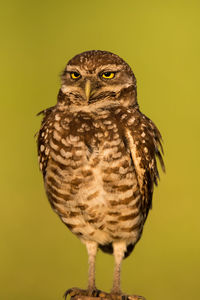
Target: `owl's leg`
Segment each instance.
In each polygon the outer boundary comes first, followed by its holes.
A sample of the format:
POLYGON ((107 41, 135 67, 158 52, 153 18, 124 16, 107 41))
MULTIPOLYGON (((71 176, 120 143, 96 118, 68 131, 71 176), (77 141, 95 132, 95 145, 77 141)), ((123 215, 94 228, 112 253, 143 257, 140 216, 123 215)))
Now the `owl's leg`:
POLYGON ((120 281, 121 265, 124 255, 124 254, 126 250, 126 246, 125 242, 114 242, 113 245, 113 253, 115 261, 114 274, 113 286, 111 292, 113 294, 121 294, 120 283, 120 281))
POLYGON ((90 241, 86 241, 88 242, 85 242, 88 253, 89 270, 88 279, 88 295, 94 297, 98 297, 103 298, 110 299, 110 294, 107 293, 103 291, 97 289, 95 283, 95 264, 96 256, 98 248, 98 244, 96 242, 90 241))
POLYGON ((66 300, 67 296, 70 295, 70 297, 81 296, 92 296, 96 294, 97 292, 97 290, 95 286, 95 262, 98 246, 96 242, 82 240, 84 241, 82 241, 86 246, 88 254, 89 269, 88 284, 88 288, 89 289, 85 290, 78 288, 72 288, 67 290, 64 295, 65 299, 66 300))
POLYGON ((89 269, 88 276, 88 289, 86 290, 81 289, 77 288, 72 288, 67 290, 64 295, 65 299, 66 299, 69 294, 71 296, 69 297, 82 296, 88 296, 105 298, 109 298, 109 294, 107 293, 96 289, 95 282, 95 263, 98 246, 99 245, 95 242, 91 241, 83 241, 83 242, 86 246, 88 254, 89 269))
POLYGON ((98 246, 99 245, 95 242, 91 241, 87 241, 85 242, 88 254, 89 271, 88 276, 88 292, 92 294, 93 291, 96 290, 95 281, 95 263, 98 246))
POLYGON ((125 242, 114 242, 113 245, 113 252, 115 261, 114 274, 113 286, 111 292, 111 299, 118 300, 145 300, 145 298, 141 296, 135 295, 127 295, 122 293, 120 286, 121 265, 127 247, 125 242))

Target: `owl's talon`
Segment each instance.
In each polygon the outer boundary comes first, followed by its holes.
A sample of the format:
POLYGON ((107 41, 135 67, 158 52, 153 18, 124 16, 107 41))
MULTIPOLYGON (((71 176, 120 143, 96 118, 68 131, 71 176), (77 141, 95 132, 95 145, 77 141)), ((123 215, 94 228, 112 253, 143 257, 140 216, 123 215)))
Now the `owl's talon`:
POLYGON ((127 300, 146 300, 146 298, 142 297, 144 296, 136 295, 128 295, 127 298, 127 300))
POLYGON ((66 299, 68 295, 69 293, 70 295, 71 289, 68 289, 64 294, 63 296, 65 300, 66 300, 66 299))
POLYGON ((70 297, 81 296, 85 296, 89 293, 87 292, 89 291, 77 288, 71 288, 69 289, 65 292, 63 296, 65 300, 66 300, 68 295, 70 295, 70 297))
POLYGON ((100 291, 98 295, 99 297, 104 298, 106 297, 106 293, 101 291, 100 291))
POLYGON ((114 300, 146 300, 143 296, 135 295, 118 294, 115 294, 111 293, 110 296, 111 299, 114 300))
POLYGON ((92 291, 92 296, 94 297, 107 298, 111 298, 109 296, 111 295, 103 291, 96 289, 92 291))
POLYGON ((71 288, 69 289, 65 292, 63 297, 64 297, 65 300, 66 300, 68 295, 71 297, 80 296, 86 296, 95 297, 106 298, 110 298, 110 294, 107 293, 97 289, 91 290, 85 290, 77 288, 71 288))

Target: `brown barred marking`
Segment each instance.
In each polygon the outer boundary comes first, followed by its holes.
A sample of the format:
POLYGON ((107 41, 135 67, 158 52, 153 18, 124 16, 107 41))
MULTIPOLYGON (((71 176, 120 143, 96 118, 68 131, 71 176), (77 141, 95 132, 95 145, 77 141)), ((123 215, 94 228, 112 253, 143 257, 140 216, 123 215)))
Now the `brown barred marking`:
POLYGON ((87 197, 88 202, 89 201, 97 197, 99 193, 99 191, 97 191, 87 197))
POLYGON ((56 178, 48 177, 48 183, 49 183, 53 186, 54 186, 59 189, 60 187, 61 189, 61 184, 54 179, 56 178))
POLYGON ((51 142, 51 146, 53 144, 55 147, 55 151, 59 149, 61 145, 60 141, 59 141, 56 139, 55 138, 53 134, 52 137, 50 144, 51 142))
POLYGON ((125 228, 121 228, 121 231, 124 232, 132 232, 137 230, 141 228, 141 225, 142 221, 138 222, 140 223, 137 223, 130 227, 125 228))
POLYGON ((67 169, 67 165, 64 164, 59 161, 54 157, 56 156, 53 157, 52 155, 51 160, 52 160, 54 165, 57 165, 58 168, 62 170, 63 170, 67 169))
POLYGON ((71 184, 78 187, 83 181, 83 179, 78 178, 74 178, 76 179, 71 180, 70 184, 71 184))
POLYGON ((54 188, 56 187, 51 186, 48 184, 47 183, 47 188, 48 192, 52 193, 53 195, 62 199, 66 201, 72 200, 72 198, 70 194, 66 194, 59 192, 54 188))
POLYGON ((118 206, 119 204, 119 202, 115 200, 109 200, 109 204, 112 206, 118 206))
POLYGON ((78 227, 79 226, 75 224, 65 223, 67 227, 71 230, 72 230, 78 227))
POLYGON ((107 174, 112 174, 117 173, 118 175, 119 171, 119 167, 112 167, 114 168, 109 168, 104 170, 104 173, 107 174))
POLYGON ((80 216, 80 212, 74 212, 72 211, 70 212, 68 217, 73 217, 80 216))
POLYGON ((103 224, 97 228, 99 228, 99 230, 104 230, 106 226, 107 225, 103 224))
POLYGON ((109 211, 108 214, 108 215, 113 216, 117 216, 121 215, 121 213, 117 211, 118 212, 113 211, 109 211))
POLYGON ((60 203, 50 202, 54 205, 52 205, 53 207, 56 211, 59 210, 59 213, 60 217, 67 218, 69 218, 68 212, 66 210, 64 206, 63 207, 60 203))
POLYGON ((121 205, 127 205, 131 203, 134 199, 132 196, 130 197, 129 197, 119 201, 118 204, 121 205))
POLYGON ((83 176, 84 177, 92 176, 93 174, 91 170, 84 170, 81 172, 83 176))
POLYGON ((141 206, 141 201, 140 200, 136 202, 132 205, 129 205, 130 210, 135 210, 137 208, 139 211, 141 206))
POLYGON ((118 219, 119 221, 123 221, 132 220, 140 214, 139 210, 135 212, 128 215, 120 216, 118 219))
POLYGON ((106 222, 109 224, 114 225, 118 224, 118 220, 114 221, 116 220, 110 220, 106 222))
MULTIPOLYGON (((111 238, 115 241, 118 241, 122 239, 122 236, 120 235, 115 234, 117 235, 115 235, 111 233, 110 234, 111 238)), ((100 249, 101 249, 101 248, 100 247, 100 249)))
POLYGON ((86 204, 78 204, 77 207, 78 208, 83 211, 86 210, 89 206, 86 204))
POLYGON ((49 171, 53 173, 54 175, 59 177, 60 180, 64 180, 65 179, 65 175, 64 177, 62 173, 61 175, 63 169, 59 168, 58 163, 57 166, 53 164, 52 164, 49 169, 49 171))
POLYGON ((51 193, 51 194, 47 192, 47 194, 49 201, 50 202, 52 206, 57 207, 54 205, 59 204, 61 204, 65 201, 63 199, 59 199, 56 197, 51 193))
POLYGON ((122 185, 118 186, 114 185, 115 186, 112 186, 116 191, 120 192, 124 192, 130 190, 132 190, 132 187, 134 186, 130 185, 122 185))
POLYGON ((135 201, 134 192, 133 195, 129 197, 123 199, 119 201, 119 204, 123 205, 127 205, 130 204, 134 199, 135 201))
POLYGON ((89 223, 98 223, 99 222, 99 218, 98 217, 88 220, 89 223))

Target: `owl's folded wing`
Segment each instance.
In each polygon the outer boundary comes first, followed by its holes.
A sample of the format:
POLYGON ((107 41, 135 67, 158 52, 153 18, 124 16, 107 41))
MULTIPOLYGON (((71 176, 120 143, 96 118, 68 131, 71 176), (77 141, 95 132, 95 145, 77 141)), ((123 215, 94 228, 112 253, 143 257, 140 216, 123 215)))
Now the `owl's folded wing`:
POLYGON ((49 144, 48 146, 49 140, 49 136, 51 133, 49 124, 51 120, 51 118, 49 118, 50 114, 51 114, 54 107, 51 107, 38 113, 37 115, 43 114, 44 116, 43 120, 42 121, 41 127, 37 135, 37 136, 38 156, 40 169, 42 171, 43 175, 44 177, 46 173, 46 169, 49 158, 49 144))
POLYGON ((138 123, 137 121, 135 126, 126 126, 125 133, 126 139, 128 143, 130 150, 133 163, 135 168, 139 186, 142 197, 142 208, 145 219, 148 214, 149 210, 152 206, 152 197, 154 184, 158 184, 159 174, 157 166, 156 157, 159 159, 163 172, 165 168, 162 156, 163 150, 161 142, 162 140, 161 135, 159 131, 152 121, 142 114, 142 118, 141 118, 138 123))

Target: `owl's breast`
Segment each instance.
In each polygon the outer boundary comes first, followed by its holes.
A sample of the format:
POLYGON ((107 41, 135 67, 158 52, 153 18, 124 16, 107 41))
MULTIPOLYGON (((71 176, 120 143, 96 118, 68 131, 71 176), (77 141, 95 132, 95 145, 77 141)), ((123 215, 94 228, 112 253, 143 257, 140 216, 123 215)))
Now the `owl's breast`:
POLYGON ((70 229, 74 233, 83 239, 92 239, 101 244, 105 244, 123 238, 129 243, 137 239, 141 232, 142 217, 140 211, 140 193, 133 163, 132 163, 129 150, 126 146, 120 126, 115 119, 108 119, 108 112, 104 112, 94 117, 84 114, 76 115, 71 118, 67 116, 61 120, 57 116, 53 125, 53 130, 49 142, 50 153, 45 180, 46 191, 51 204, 54 210, 58 213, 62 220, 70 229))

